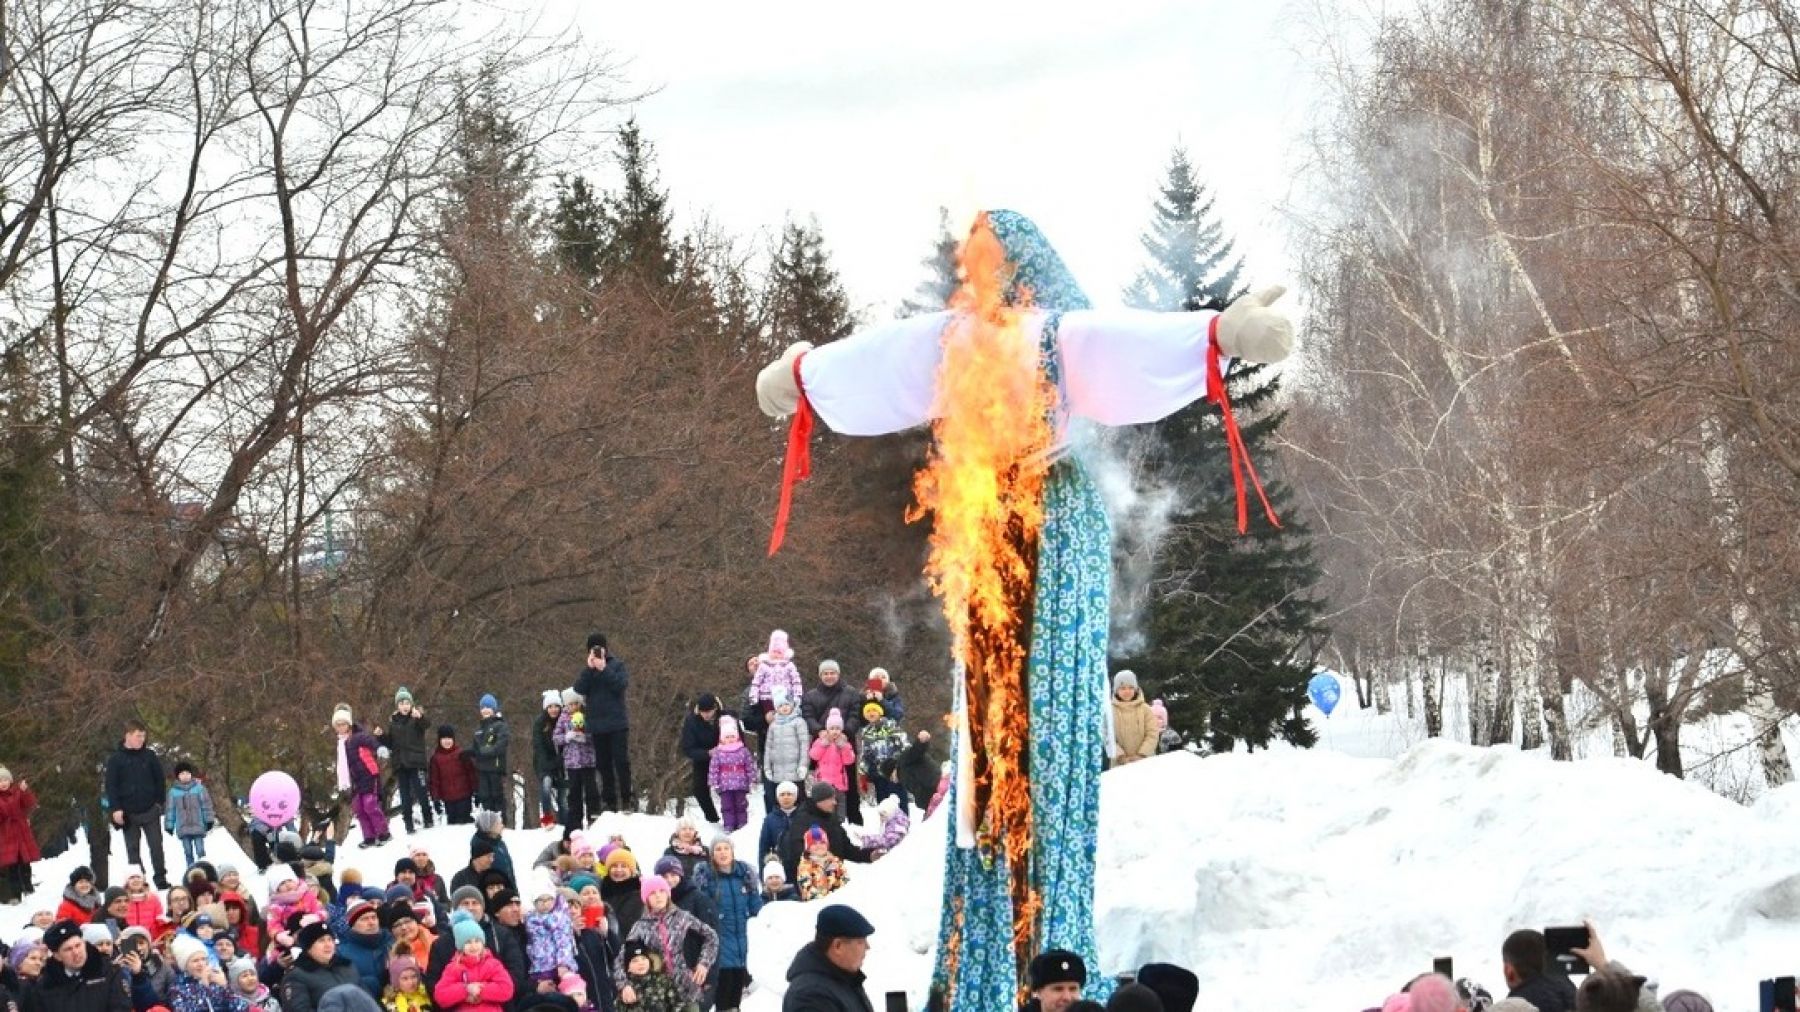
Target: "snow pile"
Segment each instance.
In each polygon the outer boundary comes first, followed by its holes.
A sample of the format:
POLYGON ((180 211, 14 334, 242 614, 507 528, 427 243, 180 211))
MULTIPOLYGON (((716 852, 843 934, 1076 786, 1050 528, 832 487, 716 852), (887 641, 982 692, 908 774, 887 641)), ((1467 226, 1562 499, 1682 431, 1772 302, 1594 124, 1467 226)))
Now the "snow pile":
MULTIPOLYGON (((1800 843, 1784 835, 1800 816, 1800 784, 1775 790, 1748 809, 1633 760, 1596 759, 1555 764, 1509 748, 1480 749, 1430 740, 1394 759, 1356 758, 1327 751, 1159 757, 1104 776, 1096 887, 1102 969, 1113 974, 1156 959, 1191 966, 1203 981, 1203 1008, 1263 1007, 1274 993, 1285 1008, 1368 1008, 1441 956, 1454 956, 1457 971, 1500 991, 1499 944, 1511 929, 1598 921, 1613 955, 1672 989, 1686 987, 1707 994, 1723 1012, 1751 1012, 1759 979, 1793 972, 1800 943, 1800 843)), ((902 990, 922 1009, 938 919, 944 815, 940 812, 879 863, 851 866, 851 882, 835 899, 857 906, 878 928, 866 969, 877 1008, 885 991, 902 990)), ((818 904, 771 904, 751 925, 751 969, 757 984, 743 1005, 746 1012, 776 1011, 793 952, 810 938, 818 904)), ((0 908, 0 937, 10 938, 31 911, 51 904, 84 849, 39 865, 42 891, 19 906, 0 908)), ((661 854, 674 823, 669 817, 608 815, 598 823, 597 836, 620 830, 640 857, 661 854)), ((370 883, 385 883, 409 839, 378 848, 341 850, 337 867, 356 866, 370 883)), ((464 862, 471 828, 440 828, 417 834, 447 876, 464 862)), ((506 834, 516 863, 526 867, 554 833, 534 830, 506 834)), ((223 832, 208 839, 212 858, 252 867, 223 832)), ((752 860, 759 819, 735 835, 740 859, 752 860)))

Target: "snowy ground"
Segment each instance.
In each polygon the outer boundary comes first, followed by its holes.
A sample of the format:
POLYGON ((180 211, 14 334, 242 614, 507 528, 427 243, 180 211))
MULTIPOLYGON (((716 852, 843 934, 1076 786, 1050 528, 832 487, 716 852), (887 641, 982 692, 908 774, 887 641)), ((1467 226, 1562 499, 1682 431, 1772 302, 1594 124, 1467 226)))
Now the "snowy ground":
MULTIPOLYGON (((1557 764, 1508 748, 1482 749, 1431 740, 1393 759, 1352 757, 1332 748, 1215 756, 1167 755, 1104 776, 1097 890, 1103 969, 1115 973, 1154 959, 1190 965, 1203 981, 1202 1008, 1263 1007, 1272 988, 1291 1009, 1365 1008, 1444 955, 1455 957, 1457 972, 1499 988, 1498 944, 1509 929, 1597 920, 1613 954, 1672 989, 1685 986, 1709 995, 1723 1012, 1751 1012, 1758 979, 1793 972, 1800 943, 1800 841, 1783 836, 1800 819, 1800 785, 1781 788, 1747 808, 1637 761, 1602 758, 1557 764)), ((902 989, 922 1008, 937 920, 944 824, 940 814, 875 866, 856 866, 841 899, 860 908, 878 926, 867 968, 871 995, 902 989)), ((790 955, 809 938, 816 905, 783 902, 766 909, 751 928, 751 968, 758 985, 743 1006, 750 1012, 777 1010, 790 955)), ((598 832, 620 827, 639 855, 660 855, 673 824, 669 818, 608 816, 598 832)), ((371 883, 385 883, 407 839, 378 849, 341 851, 339 867, 357 866, 371 883)), ((462 827, 418 834, 447 874, 465 858, 468 830, 462 827)), ((515 860, 526 864, 551 836, 536 830, 507 833, 515 860)), ((55 901, 44 898, 0 909, 0 936, 9 937, 30 912, 55 901)), ((84 849, 41 864, 38 879, 59 889, 84 849)), ((1367 719, 1331 721, 1333 746, 1374 734, 1367 719)), ((209 855, 251 867, 229 838, 214 833, 209 855)), ((753 849, 756 820, 737 836, 741 856, 753 849)))

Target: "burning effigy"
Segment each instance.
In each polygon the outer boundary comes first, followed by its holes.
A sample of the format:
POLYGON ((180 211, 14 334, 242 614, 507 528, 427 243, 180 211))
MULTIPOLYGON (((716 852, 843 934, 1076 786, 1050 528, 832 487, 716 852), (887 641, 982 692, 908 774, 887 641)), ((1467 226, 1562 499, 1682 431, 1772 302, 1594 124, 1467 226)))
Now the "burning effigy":
POLYGON ((1283 291, 1275 287, 1238 300, 1222 313, 1094 309, 1057 253, 1027 217, 998 209, 979 215, 959 253, 960 287, 946 311, 893 321, 817 348, 797 343, 757 376, 758 404, 771 417, 793 416, 771 555, 782 545, 794 484, 809 474, 809 441, 816 417, 840 435, 876 435, 930 423, 933 450, 915 481, 914 517, 932 520, 926 578, 949 620, 957 673, 952 793, 942 912, 933 989, 942 1008, 980 1012, 1019 1006, 1025 966, 1047 947, 1071 950, 1098 967, 1092 921, 1095 844, 1107 728, 1107 648, 1111 579, 1111 528, 1098 488, 1069 447, 1072 420, 1118 425, 1155 421, 1202 397, 1217 405, 1236 481, 1240 530, 1248 524, 1247 487, 1254 488, 1271 523, 1276 519, 1242 445, 1222 381, 1231 359, 1274 363, 1292 351, 1293 324, 1269 306, 1283 291))

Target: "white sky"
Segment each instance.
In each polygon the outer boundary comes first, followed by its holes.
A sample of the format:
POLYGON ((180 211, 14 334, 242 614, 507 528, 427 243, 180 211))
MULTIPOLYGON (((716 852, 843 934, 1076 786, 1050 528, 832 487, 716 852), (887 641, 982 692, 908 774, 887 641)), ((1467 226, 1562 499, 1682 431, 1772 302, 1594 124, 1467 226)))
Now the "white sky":
MULTIPOLYGON (((1023 4, 936 0, 874 5, 815 2, 756 4, 667 0, 650 4, 545 0, 545 28, 572 22, 587 41, 614 51, 634 85, 661 89, 635 107, 640 125, 657 149, 661 174, 683 221, 699 215, 762 246, 786 217, 816 216, 858 308, 883 316, 918 283, 942 204, 959 234, 980 207, 1010 207, 1037 219, 1096 302, 1112 303, 1142 261, 1138 242, 1172 145, 1184 141, 1250 263, 1250 283, 1292 282, 1277 208, 1290 197, 1310 86, 1301 33, 1284 33, 1284 4, 1169 0, 1023 4)), ((610 180, 608 151, 595 151, 590 176, 610 180)))

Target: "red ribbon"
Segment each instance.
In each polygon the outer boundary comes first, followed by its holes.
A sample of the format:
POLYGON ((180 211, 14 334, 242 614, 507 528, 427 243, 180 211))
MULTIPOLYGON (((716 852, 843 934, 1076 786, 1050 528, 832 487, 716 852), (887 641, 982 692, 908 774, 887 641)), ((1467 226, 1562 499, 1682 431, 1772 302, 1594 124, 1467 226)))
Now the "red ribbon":
POLYGON ((801 381, 801 364, 804 357, 803 353, 794 358, 792 366, 796 388, 799 392, 798 401, 791 420, 784 463, 780 499, 769 548, 768 555, 772 558, 783 544, 795 485, 811 475, 810 439, 815 423, 815 417, 801 381))
POLYGON ((1217 339, 1221 316, 1215 315, 1210 322, 1206 362, 1206 399, 1219 408, 1227 441, 1237 501, 1238 529, 1241 535, 1248 531, 1248 511, 1244 476, 1247 472, 1271 525, 1277 528, 1281 527, 1247 451, 1226 390, 1222 368, 1222 352, 1217 339))

